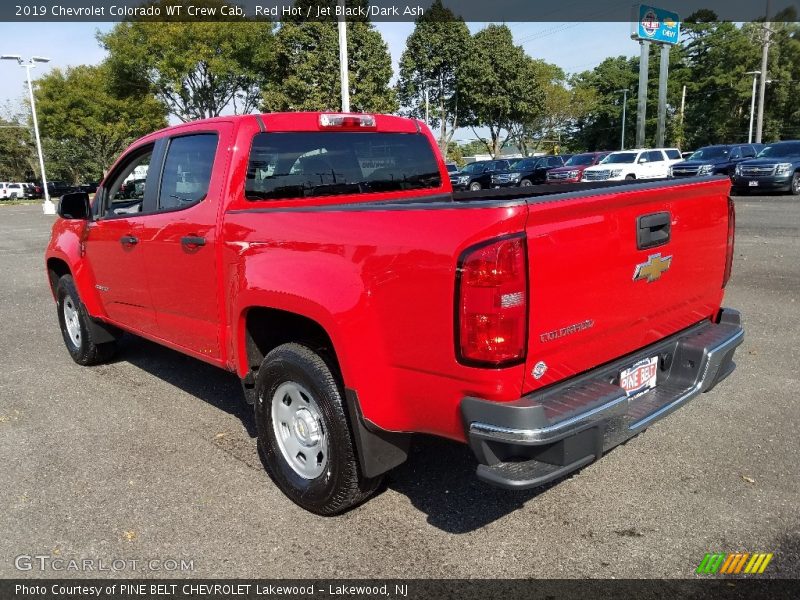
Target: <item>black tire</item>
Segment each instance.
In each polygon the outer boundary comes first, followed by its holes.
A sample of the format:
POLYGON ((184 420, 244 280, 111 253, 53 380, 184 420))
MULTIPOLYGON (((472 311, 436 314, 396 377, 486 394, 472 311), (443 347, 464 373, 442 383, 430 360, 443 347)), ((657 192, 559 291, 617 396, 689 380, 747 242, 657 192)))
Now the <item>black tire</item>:
POLYGON ((63 339, 69 353, 73 360, 78 364, 84 366, 96 365, 105 362, 112 357, 116 349, 116 342, 95 343, 92 336, 92 331, 90 327, 91 319, 80 298, 71 275, 65 275, 60 278, 56 287, 57 312, 63 339), (75 324, 77 328, 77 340, 73 338, 69 331, 65 314, 65 307, 71 309, 77 320, 75 324))
POLYGON ((800 195, 800 172, 795 172, 792 178, 790 186, 790 194, 795 196, 800 195))
POLYGON ((527 179, 522 179, 519 184, 520 187, 527 187, 532 186, 532 184, 531 180, 527 179))
POLYGON ((343 399, 343 391, 334 373, 322 357, 307 347, 296 343, 289 343, 277 347, 265 357, 258 371, 256 385, 255 419, 257 424, 259 449, 270 476, 287 497, 306 510, 324 516, 332 516, 351 509, 371 496, 380 484, 383 477, 367 478, 362 475, 356 456, 356 450, 343 399), (272 406, 280 387, 286 384, 298 384, 312 396, 320 417, 318 422, 326 440, 324 472, 314 478, 302 477, 286 459, 276 438, 272 406))
POLYGON ((629 174, 625 176, 625 180, 635 180, 636 178, 636 176, 632 174, 629 174))
POLYGON ((472 191, 478 191, 482 189, 481 183, 477 182, 472 182, 469 186, 469 190, 472 191))

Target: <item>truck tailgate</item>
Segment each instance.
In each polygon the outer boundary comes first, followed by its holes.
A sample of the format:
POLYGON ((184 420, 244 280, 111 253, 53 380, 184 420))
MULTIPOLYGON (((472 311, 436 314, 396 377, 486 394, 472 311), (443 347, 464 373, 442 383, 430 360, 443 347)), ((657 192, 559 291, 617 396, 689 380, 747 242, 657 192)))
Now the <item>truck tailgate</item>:
POLYGON ((530 283, 528 349, 523 394, 585 371, 646 346, 715 314, 722 300, 727 241, 729 180, 717 178, 689 183, 656 183, 530 199, 527 226, 530 283), (639 249, 662 240, 668 223, 669 241, 660 245, 639 249))

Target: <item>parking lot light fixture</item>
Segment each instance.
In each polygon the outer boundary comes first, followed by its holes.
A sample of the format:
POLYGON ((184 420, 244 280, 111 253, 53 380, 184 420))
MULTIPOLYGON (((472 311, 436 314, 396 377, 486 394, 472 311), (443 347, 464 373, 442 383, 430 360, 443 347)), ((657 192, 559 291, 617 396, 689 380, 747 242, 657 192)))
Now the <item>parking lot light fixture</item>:
POLYGON ((16 60, 18 64, 26 69, 29 94, 30 98, 33 124, 41 175, 43 191, 45 199, 43 205, 43 212, 46 214, 55 214, 55 204, 50 200, 47 184, 44 161, 38 126, 35 103, 32 85, 31 69, 36 67, 36 63, 47 63, 51 59, 39 56, 35 56, 26 61, 21 55, 1 55, 0 59, 7 60, 16 60))

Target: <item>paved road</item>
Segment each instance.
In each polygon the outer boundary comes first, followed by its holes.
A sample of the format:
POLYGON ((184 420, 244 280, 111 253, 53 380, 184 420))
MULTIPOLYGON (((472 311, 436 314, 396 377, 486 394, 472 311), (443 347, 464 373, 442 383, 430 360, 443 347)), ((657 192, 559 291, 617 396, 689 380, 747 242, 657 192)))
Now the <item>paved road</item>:
MULTIPOLYGON (((14 556, 31 554, 100 560, 184 559, 193 561, 194 577, 687 577, 707 551, 775 551, 768 574, 800 577, 800 403, 797 399, 800 323, 800 201, 789 197, 739 198, 735 270, 726 301, 745 315, 748 339, 739 351, 739 369, 731 379, 571 478, 545 490, 511 493, 487 487, 473 479, 474 460, 464 446, 428 438, 419 439, 408 463, 392 473, 382 494, 345 516, 327 519, 307 514, 282 496, 266 475, 255 450, 253 417, 241 407, 236 377, 140 339, 127 338, 115 363, 90 369, 74 366, 63 347, 42 267, 50 220, 36 207, 0 206, 0 482, 0 577, 81 574, 15 570, 14 556)), ((137 564, 137 571, 123 570, 118 576, 159 576, 137 564)))

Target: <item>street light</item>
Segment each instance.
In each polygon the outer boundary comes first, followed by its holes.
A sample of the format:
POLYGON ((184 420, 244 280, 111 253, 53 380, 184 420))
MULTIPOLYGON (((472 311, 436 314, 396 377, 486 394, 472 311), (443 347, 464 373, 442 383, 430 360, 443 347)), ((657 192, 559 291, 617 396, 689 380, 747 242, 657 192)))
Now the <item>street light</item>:
POLYGON ((43 206, 43 212, 46 214, 55 214, 55 206, 50 199, 47 184, 44 161, 39 132, 35 105, 35 101, 32 87, 31 68, 35 68, 35 63, 47 63, 51 59, 38 56, 34 56, 26 61, 19 55, 1 55, 0 59, 5 60, 16 60, 18 64, 26 69, 31 106, 33 123, 41 174, 43 191, 45 199, 43 206))
POLYGON ((752 143, 753 131, 754 118, 755 102, 757 79, 761 72, 762 71, 757 70, 755 71, 746 72, 745 75, 753 75, 752 93, 751 102, 748 143, 752 143))
POLYGON ((619 89, 614 91, 617 93, 623 93, 622 121, 622 125, 621 140, 620 150, 624 150, 625 138, 625 127, 626 115, 627 95, 629 91, 626 87, 625 89, 619 89))

